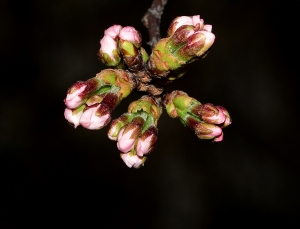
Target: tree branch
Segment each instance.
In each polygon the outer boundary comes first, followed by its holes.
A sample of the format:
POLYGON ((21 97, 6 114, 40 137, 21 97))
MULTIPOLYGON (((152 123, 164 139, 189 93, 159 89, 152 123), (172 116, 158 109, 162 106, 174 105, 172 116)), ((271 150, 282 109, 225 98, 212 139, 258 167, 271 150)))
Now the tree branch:
POLYGON ((149 33, 150 37, 150 40, 148 44, 153 48, 161 38, 160 33, 160 27, 159 29, 162 13, 163 15, 164 6, 166 5, 167 1, 168 0, 153 0, 151 7, 148 9, 146 13, 142 19, 142 21, 145 27, 148 28, 149 33))

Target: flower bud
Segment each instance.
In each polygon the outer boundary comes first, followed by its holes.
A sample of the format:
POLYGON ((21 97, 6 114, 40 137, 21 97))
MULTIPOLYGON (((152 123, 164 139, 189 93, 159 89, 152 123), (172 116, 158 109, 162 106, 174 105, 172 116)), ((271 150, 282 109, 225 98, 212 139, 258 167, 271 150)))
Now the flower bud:
POLYGON ((200 15, 197 15, 193 16, 186 16, 176 17, 171 23, 168 29, 168 36, 172 36, 178 28, 179 28, 184 25, 189 25, 201 27, 203 24, 203 19, 200 19, 200 15))
POLYGON ((120 131, 118 135, 118 139, 117 146, 120 151, 124 153, 126 153, 130 151, 134 146, 134 143, 141 133, 142 127, 144 123, 144 119, 140 117, 136 117, 129 123, 123 127, 120 131))
POLYGON ((221 112, 222 110, 222 112, 225 116, 225 120, 222 126, 220 127, 222 128, 226 127, 232 123, 232 121, 228 111, 223 107, 221 106, 216 106, 221 112))
POLYGON ((204 123, 200 122, 197 126, 195 130, 197 136, 201 139, 213 139, 220 136, 222 134, 222 130, 221 128, 217 126, 212 124, 204 123))
POLYGON ((120 63, 121 59, 120 52, 119 54, 117 42, 112 37, 108 36, 105 35, 100 41, 100 49, 98 53, 98 55, 101 61, 106 65, 110 67, 115 67, 120 63))
POLYGON ((101 80, 100 80, 95 77, 83 82, 84 81, 79 81, 72 85, 68 90, 66 98, 64 101, 66 106, 70 109, 74 109, 78 107, 84 103, 91 94, 100 88, 101 84, 101 80))
POLYGON ((130 42, 135 45, 135 47, 139 48, 141 45, 142 38, 140 33, 133 27, 129 26, 127 26, 122 28, 119 34, 119 38, 122 40, 125 40, 130 42))
POLYGON ((121 157, 124 162, 129 168, 133 167, 136 168, 140 168, 144 163, 146 159, 146 157, 142 157, 142 158, 136 155, 132 155, 131 153, 127 153, 125 154, 121 154, 121 157))
POLYGON ((117 38, 122 28, 122 26, 120 25, 114 25, 110 27, 104 31, 104 35, 107 36, 109 36, 114 39, 117 38))
POLYGON ((123 115, 117 119, 114 119, 111 123, 110 128, 108 132, 108 135, 109 139, 113 140, 117 140, 118 136, 119 133, 121 128, 126 124, 128 123, 128 115, 124 115, 126 114, 123 115))
POLYGON ((213 33, 206 31, 203 30, 203 31, 198 32, 202 34, 205 36, 205 41, 203 45, 197 52, 196 54, 199 58, 200 57, 206 53, 213 44, 215 39, 215 35, 213 33))
POLYGON ((81 96, 81 94, 85 89, 88 86, 83 82, 79 81, 73 85, 68 91, 66 99, 64 100, 65 104, 68 108, 72 109, 76 108, 81 105, 83 100, 81 96))
POLYGON ((157 140, 157 135, 158 131, 156 126, 150 126, 141 136, 138 141, 136 148, 136 151, 137 155, 141 157, 150 153, 154 148, 156 144, 157 140))
POLYGON ((83 112, 83 110, 85 107, 85 105, 82 106, 78 108, 73 110, 66 108, 64 112, 65 119, 76 128, 79 124, 79 122, 83 112))
POLYGON ((111 117, 110 113, 110 109, 106 106, 108 105, 103 104, 99 103, 101 104, 95 104, 91 106, 85 108, 82 115, 80 119, 80 124, 85 128, 92 130, 100 129, 109 123, 111 117))
POLYGON ((198 105, 191 111, 207 123, 212 124, 221 124, 225 122, 225 119, 226 117, 222 110, 217 107, 219 106, 214 106, 213 104, 207 103, 208 104, 198 105))

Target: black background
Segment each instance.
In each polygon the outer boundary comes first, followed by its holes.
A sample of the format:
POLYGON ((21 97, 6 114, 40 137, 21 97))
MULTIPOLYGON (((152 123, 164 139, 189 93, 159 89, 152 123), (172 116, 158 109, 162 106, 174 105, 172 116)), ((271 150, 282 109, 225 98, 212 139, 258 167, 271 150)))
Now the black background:
MULTIPOLYGON (((159 121, 159 135, 158 146, 151 154, 144 167, 137 170, 127 168, 120 158, 115 142, 108 140, 106 135, 108 127, 98 131, 91 131, 81 128, 75 129, 68 125, 63 116, 64 106, 63 100, 70 85, 78 80, 86 80, 105 68, 96 55, 104 29, 114 24, 134 26, 143 36, 143 45, 150 52, 148 30, 142 26, 141 19, 152 1, 90 0, 14 1, 2 0, 0 4, 1 77, 0 140, 0 228, 63 228, 218 228, 227 226, 233 228, 272 227, 277 226, 288 227, 299 222, 299 140, 298 101, 299 89, 296 80, 299 75, 298 59, 299 41, 297 32, 299 27, 299 0, 280 1, 194 0, 176 1, 169 0, 162 18, 161 33, 164 38, 169 24, 176 16, 200 14, 207 24, 212 24, 216 40, 212 50, 206 58, 192 64, 188 73, 168 87, 183 90, 203 103, 211 103, 224 106, 229 110, 234 123, 224 130, 225 136, 222 143, 199 140, 188 128, 184 128, 178 120, 169 118, 165 112, 159 121)), ((119 105, 112 115, 116 118, 124 112, 131 101, 138 99, 140 95, 134 92, 119 105)))

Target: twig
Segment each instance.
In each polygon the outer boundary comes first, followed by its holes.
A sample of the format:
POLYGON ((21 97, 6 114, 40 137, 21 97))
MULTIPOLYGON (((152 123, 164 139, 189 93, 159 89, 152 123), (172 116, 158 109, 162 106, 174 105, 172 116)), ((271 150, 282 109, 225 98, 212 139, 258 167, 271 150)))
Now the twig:
POLYGON ((168 0, 153 0, 151 7, 148 9, 146 13, 142 19, 142 21, 145 27, 148 28, 149 33, 150 37, 150 40, 148 44, 153 48, 161 38, 160 33, 160 29, 159 29, 162 13, 163 15, 164 6, 166 5, 167 1, 168 0))

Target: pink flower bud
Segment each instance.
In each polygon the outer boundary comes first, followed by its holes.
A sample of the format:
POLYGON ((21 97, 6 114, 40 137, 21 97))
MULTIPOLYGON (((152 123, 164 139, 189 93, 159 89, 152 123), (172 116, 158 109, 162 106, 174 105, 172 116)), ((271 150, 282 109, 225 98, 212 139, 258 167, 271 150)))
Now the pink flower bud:
POLYGON ((178 28, 184 25, 191 25, 195 27, 198 25, 200 29, 200 27, 202 27, 204 22, 203 19, 200 19, 200 15, 196 15, 194 16, 183 16, 175 18, 171 23, 168 29, 168 36, 172 36, 178 28))
POLYGON ((140 34, 135 28, 130 26, 127 26, 122 28, 119 34, 119 37, 120 39, 128 41, 132 43, 137 47, 140 47, 142 39, 140 34))
POLYGON ((85 128, 92 130, 99 129, 106 125, 107 125, 110 120, 110 114, 109 110, 105 105, 101 104, 96 104, 86 108, 83 113, 80 119, 80 124, 85 128))
POLYGON ((129 168, 133 167, 136 168, 140 168, 143 164, 145 160, 145 158, 142 158, 136 155, 131 155, 131 153, 127 153, 125 154, 121 154, 121 157, 124 162, 129 168))
POLYGON ((120 25, 114 25, 105 30, 104 34, 105 36, 109 36, 114 39, 118 36, 122 28, 122 26, 120 25))
POLYGON ((103 54, 107 54, 113 61, 117 61, 116 60, 114 53, 114 50, 117 50, 117 43, 112 37, 108 36, 104 36, 100 41, 100 46, 101 44, 100 50, 103 54))
POLYGON ((223 139, 223 133, 222 131, 221 135, 220 135, 213 140, 213 142, 221 142, 223 139))
POLYGON ((202 48, 198 51, 196 55, 200 57, 201 56, 212 46, 215 40, 215 35, 213 33, 203 30, 198 32, 201 33, 205 36, 205 42, 202 48))
POLYGON ((109 131, 108 130, 108 135, 109 139, 113 140, 117 140, 117 138, 121 128, 127 123, 128 119, 129 118, 125 115, 123 115, 117 119, 113 120, 111 123, 109 131))
POLYGON ((78 124, 79 126, 79 121, 82 115, 83 111, 83 109, 77 110, 73 110, 66 108, 64 112, 65 119, 70 123, 73 124, 74 128, 77 128, 78 124))
POLYGON ((68 93, 66 99, 64 100, 65 104, 69 109, 73 109, 76 108, 81 105, 83 101, 82 94, 86 88, 88 86, 83 82, 80 81, 76 83, 68 90, 68 93))
POLYGON ((152 126, 144 132, 138 141, 136 148, 137 155, 141 157, 145 155, 150 153, 154 148, 156 144, 157 140, 157 128, 154 126, 152 126))
POLYGON ((222 110, 212 104, 208 103, 209 104, 200 105, 195 109, 195 113, 200 116, 201 119, 207 123, 212 124, 220 124, 224 123, 226 117, 222 110))
POLYGON ((221 106, 216 106, 221 112, 222 110, 222 112, 225 116, 225 120, 222 126, 221 126, 222 128, 226 127, 232 123, 232 121, 228 111, 223 107, 221 106))
POLYGON ((136 140, 139 136, 141 132, 142 124, 143 126, 144 121, 141 117, 137 117, 133 119, 132 122, 124 126, 120 131, 118 135, 118 139, 117 146, 120 151, 124 153, 126 153, 130 151, 134 146, 134 144, 136 140))
POLYGON ((200 122, 202 123, 198 123, 197 127, 195 129, 196 135, 197 133, 198 138, 203 139, 213 139, 220 136, 222 133, 222 129, 219 127, 215 125, 211 124, 204 123, 200 122))

